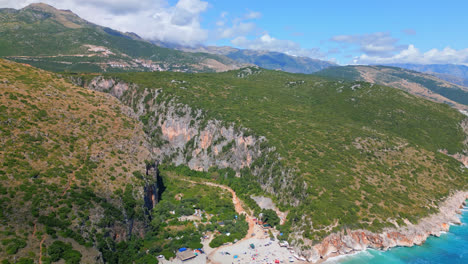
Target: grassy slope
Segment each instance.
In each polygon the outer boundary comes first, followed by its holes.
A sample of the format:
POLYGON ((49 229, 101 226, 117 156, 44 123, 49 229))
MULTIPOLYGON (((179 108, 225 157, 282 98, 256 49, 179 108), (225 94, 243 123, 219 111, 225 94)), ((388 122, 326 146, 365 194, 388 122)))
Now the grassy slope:
POLYGON ((344 227, 378 229, 390 225, 390 221, 405 218, 414 221, 418 218, 434 211, 435 204, 452 190, 466 188, 467 174, 455 160, 439 153, 438 149, 446 149, 451 153, 461 152, 464 148, 463 142, 465 136, 459 124, 465 117, 446 105, 434 103, 408 94, 400 90, 361 82, 353 83, 334 81, 313 76, 254 69, 254 74, 248 75, 246 70, 214 74, 145 73, 112 74, 107 76, 138 84, 142 88, 163 88, 162 100, 174 98, 178 101, 206 111, 207 117, 219 119, 252 129, 255 134, 266 136, 270 145, 275 146, 284 159, 284 164, 297 170, 296 180, 283 189, 280 175, 271 175, 278 200, 286 201, 291 195, 302 202, 296 207, 291 207, 288 224, 305 231, 304 235, 311 239, 318 239, 333 230, 338 230, 344 227), (187 89, 182 89, 171 80, 187 81, 182 85, 187 89))
MULTIPOLYGON (((161 254, 171 258, 180 247, 201 248, 200 238, 204 232, 217 230, 230 236, 216 234, 215 246, 245 237, 248 227, 243 217, 235 220, 236 213, 232 201, 231 194, 219 188, 185 182, 185 175, 204 175, 184 168, 161 168, 165 190, 162 195, 163 202, 157 204, 151 214, 151 223, 143 211, 143 186, 152 179, 143 179, 146 160, 151 158, 141 124, 125 115, 125 106, 109 95, 73 86, 55 74, 0 59, 0 185, 0 260, 22 259, 20 263, 28 263, 42 259, 42 263, 55 262, 54 257, 63 258, 69 263, 96 263, 101 256, 108 263, 157 263, 155 256, 161 254), (193 214, 194 209, 204 210, 203 218, 196 225, 190 221, 178 221, 179 217, 193 214), (49 250, 60 244, 59 240, 65 242, 62 246, 66 253, 55 255, 49 250), (127 241, 127 224, 133 219, 133 237, 127 241), (219 226, 218 221, 225 221, 225 226, 219 226), (42 254, 39 247, 42 242, 42 254), (146 255, 148 249, 152 254, 146 255)), ((199 177, 191 180, 206 181, 199 177)))
MULTIPOLYGON (((349 80, 360 81, 364 79, 361 75, 360 71, 366 72, 366 68, 379 73, 374 77, 374 83, 383 84, 395 83, 403 81, 418 84, 428 89, 434 93, 439 94, 458 103, 468 105, 468 93, 466 89, 464 90, 460 87, 450 83, 439 80, 432 76, 413 71, 400 68, 383 66, 347 66, 343 67, 334 67, 323 70, 315 74, 321 76, 349 80)), ((401 86, 404 88, 405 84, 401 86)))
POLYGON ((8 259, 24 257, 38 260, 40 256, 39 248, 40 242, 44 238, 42 260, 48 263, 47 248, 57 239, 72 243, 74 250, 80 251, 83 256, 82 263, 95 263, 93 258, 99 255, 95 249, 97 241, 102 241, 106 234, 115 234, 116 227, 121 226, 124 231, 126 216, 135 215, 134 219, 143 219, 143 213, 140 200, 143 180, 135 177, 133 171, 145 172, 145 160, 150 158, 148 150, 144 147, 145 138, 140 125, 134 120, 123 114, 120 103, 107 95, 72 86, 54 74, 18 64, 0 60, 0 145, 0 239, 3 243, 0 247, 0 259, 8 259), (120 199, 113 195, 120 192, 125 193, 120 199), (133 203, 133 207, 124 207, 133 203), (17 239, 10 243, 11 239, 17 239))

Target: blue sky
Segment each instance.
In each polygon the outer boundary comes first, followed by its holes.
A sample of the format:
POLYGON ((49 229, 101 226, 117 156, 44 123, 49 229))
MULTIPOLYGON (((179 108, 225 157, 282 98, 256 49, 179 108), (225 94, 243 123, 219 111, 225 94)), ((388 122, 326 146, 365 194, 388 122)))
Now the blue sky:
MULTIPOLYGON (((252 11, 262 13, 260 18, 252 20, 258 27, 262 33, 254 32, 249 35, 249 39, 256 38, 255 34, 267 33, 277 39, 294 41, 305 49, 319 48, 328 59, 336 59, 341 63, 350 63, 352 58, 362 55, 361 45, 365 45, 359 40, 344 42, 331 41, 335 36, 344 35, 355 37, 383 33, 381 37, 388 37, 387 41, 392 43, 388 48, 398 46, 395 51, 412 44, 423 53, 433 49, 442 50, 448 46, 459 51, 468 48, 468 14, 468 1, 413 1, 409 0, 375 1, 307 1, 303 0, 286 2, 280 1, 226 1, 212 0, 201 24, 207 28, 213 28, 213 23, 223 11, 228 12, 230 18, 240 17, 245 14, 252 11)), ((228 39, 215 41, 211 40, 211 44, 221 44, 232 45, 228 39)), ((376 54, 388 56, 390 54, 376 54)))
MULTIPOLYGON (((397 0, 388 1, 340 0, 331 1, 299 0, 282 1, 246 0, 227 1, 223 0, 42 0, 60 9, 70 9, 82 17, 95 23, 124 31, 132 31, 148 39, 157 40, 191 46, 202 45, 225 45, 253 49, 277 51, 295 55, 335 61, 342 64, 398 63, 447 63, 468 64, 468 39, 467 35, 468 17, 468 1, 458 0, 435 1, 397 0)), ((0 0, 0 7, 20 8, 37 1, 31 0, 0 0)))

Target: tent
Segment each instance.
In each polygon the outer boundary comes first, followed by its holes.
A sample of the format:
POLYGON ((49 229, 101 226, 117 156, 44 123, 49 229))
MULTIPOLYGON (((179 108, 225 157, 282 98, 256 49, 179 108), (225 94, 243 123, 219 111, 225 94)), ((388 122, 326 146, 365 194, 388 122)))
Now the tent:
POLYGON ((187 248, 181 248, 180 247, 179 252, 183 252, 187 250, 187 248))

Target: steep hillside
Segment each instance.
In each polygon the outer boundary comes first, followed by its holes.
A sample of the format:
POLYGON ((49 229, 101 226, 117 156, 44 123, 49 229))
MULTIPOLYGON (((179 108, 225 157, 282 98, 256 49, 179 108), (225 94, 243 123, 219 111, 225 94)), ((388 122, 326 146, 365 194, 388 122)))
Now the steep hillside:
POLYGON ((416 71, 430 74, 435 76, 441 79, 463 86, 468 87, 468 66, 464 65, 446 64, 430 64, 426 65, 422 64, 391 64, 388 66, 392 66, 412 70, 416 71))
POLYGON ((206 171, 208 177, 226 181, 247 200, 250 194, 258 194, 257 185, 277 202, 282 210, 289 210, 287 223, 280 228, 296 246, 306 250, 329 234, 346 228, 378 231, 386 227, 404 226, 438 210, 437 204, 455 190, 466 189, 468 183, 467 172, 459 161, 440 152, 462 159, 466 153, 465 116, 446 105, 431 102, 396 89, 364 82, 343 82, 307 75, 292 74, 250 67, 237 71, 213 74, 150 73, 108 74, 99 77, 82 75, 74 80, 92 89, 109 92, 134 109, 144 124, 156 156, 167 164, 186 165, 193 169, 206 171), (216 172, 224 167, 233 173, 216 172))
POLYGON ((294 73, 303 73, 308 74, 316 72, 332 66, 337 66, 336 64, 328 61, 326 61, 304 57, 293 56, 278 52, 261 51, 244 49, 240 49, 229 47, 224 47, 208 46, 206 47, 200 47, 195 49, 189 48, 183 48, 179 47, 180 50, 195 52, 203 52, 221 55, 225 56, 239 63, 246 64, 252 64, 267 69, 284 71, 294 73))
POLYGON ((339 79, 364 81, 393 87, 401 89, 415 95, 423 97, 436 102, 446 103, 460 110, 466 110, 468 103, 468 88, 445 81, 431 75, 410 70, 406 70, 401 68, 382 66, 346 66, 344 67, 332 67, 316 73, 316 75, 335 78, 339 79))
POLYGON ((82 19, 70 11, 64 10, 59 10, 44 4, 33 4, 20 10, 8 9, 0 9, 0 56, 39 67, 47 70, 60 71, 99 72, 106 71, 111 72, 134 71, 182 71, 187 72, 210 71, 222 71, 237 68, 233 61, 225 57, 211 54, 195 53, 188 53, 157 46, 143 40, 134 34, 121 32, 93 24, 82 19))
POLYGON ((143 205, 144 187, 155 181, 150 177, 135 177, 145 175, 146 160, 151 160, 145 135, 139 122, 133 118, 132 111, 109 95, 73 86, 54 74, 0 59, 0 169, 0 259, 13 261, 22 258, 48 263, 64 258, 69 263, 102 263, 104 248, 112 249, 114 241, 124 241, 133 234, 142 233, 147 219, 143 205), (51 248, 56 248, 59 252, 52 253, 51 248))
MULTIPOLYGON (((133 111, 108 94, 73 86, 59 75, 0 59, 0 193, 0 259, 5 263, 50 263, 60 261, 71 264, 86 263, 123 263, 158 264, 156 257, 161 254, 170 259, 180 247, 201 248, 201 237, 208 234, 214 238, 209 245, 215 247, 245 237, 249 228, 244 216, 240 216, 234 206, 230 192, 208 182, 207 176, 184 167, 160 166, 151 150, 146 131, 133 111)), ((217 170, 218 175, 226 175, 225 181, 236 182, 243 187, 230 170, 217 170)), ((257 183, 253 189, 260 190, 257 183)), ((251 202, 252 209, 258 209, 251 202)))

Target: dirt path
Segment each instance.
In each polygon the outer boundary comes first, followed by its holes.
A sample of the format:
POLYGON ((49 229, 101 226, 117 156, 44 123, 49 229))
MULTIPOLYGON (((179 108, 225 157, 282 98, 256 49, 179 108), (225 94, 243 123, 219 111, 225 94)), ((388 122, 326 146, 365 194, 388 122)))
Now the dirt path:
POLYGON ((197 182, 189 180, 184 180, 191 183, 196 184, 202 184, 215 187, 221 188, 228 191, 232 194, 232 199, 236 212, 240 215, 245 215, 246 217, 246 221, 247 221, 249 225, 249 229, 247 235, 242 240, 249 238, 252 233, 254 229, 255 222, 253 221, 254 217, 251 215, 244 209, 240 200, 237 196, 235 191, 230 188, 230 187, 223 185, 210 182, 197 182))
MULTIPOLYGON (((245 215, 247 223, 248 223, 249 227, 248 231, 245 237, 238 242, 240 242, 250 238, 252 234, 253 233, 254 233, 255 222, 254 221, 254 217, 251 215, 244 209, 240 200, 237 196, 235 191, 230 188, 230 187, 223 185, 210 182, 197 182, 189 180, 184 180, 186 181, 195 184, 203 184, 209 186, 217 187, 228 191, 232 194, 232 199, 236 212, 240 215, 245 215)), ((228 246, 222 246, 213 250, 208 256, 208 263, 211 263, 216 264, 216 262, 212 262, 211 260, 215 253, 219 250, 228 246)))
POLYGON ((40 242, 39 260, 39 264, 42 264, 42 252, 43 244, 46 238, 46 237, 44 234, 41 241, 40 242))

